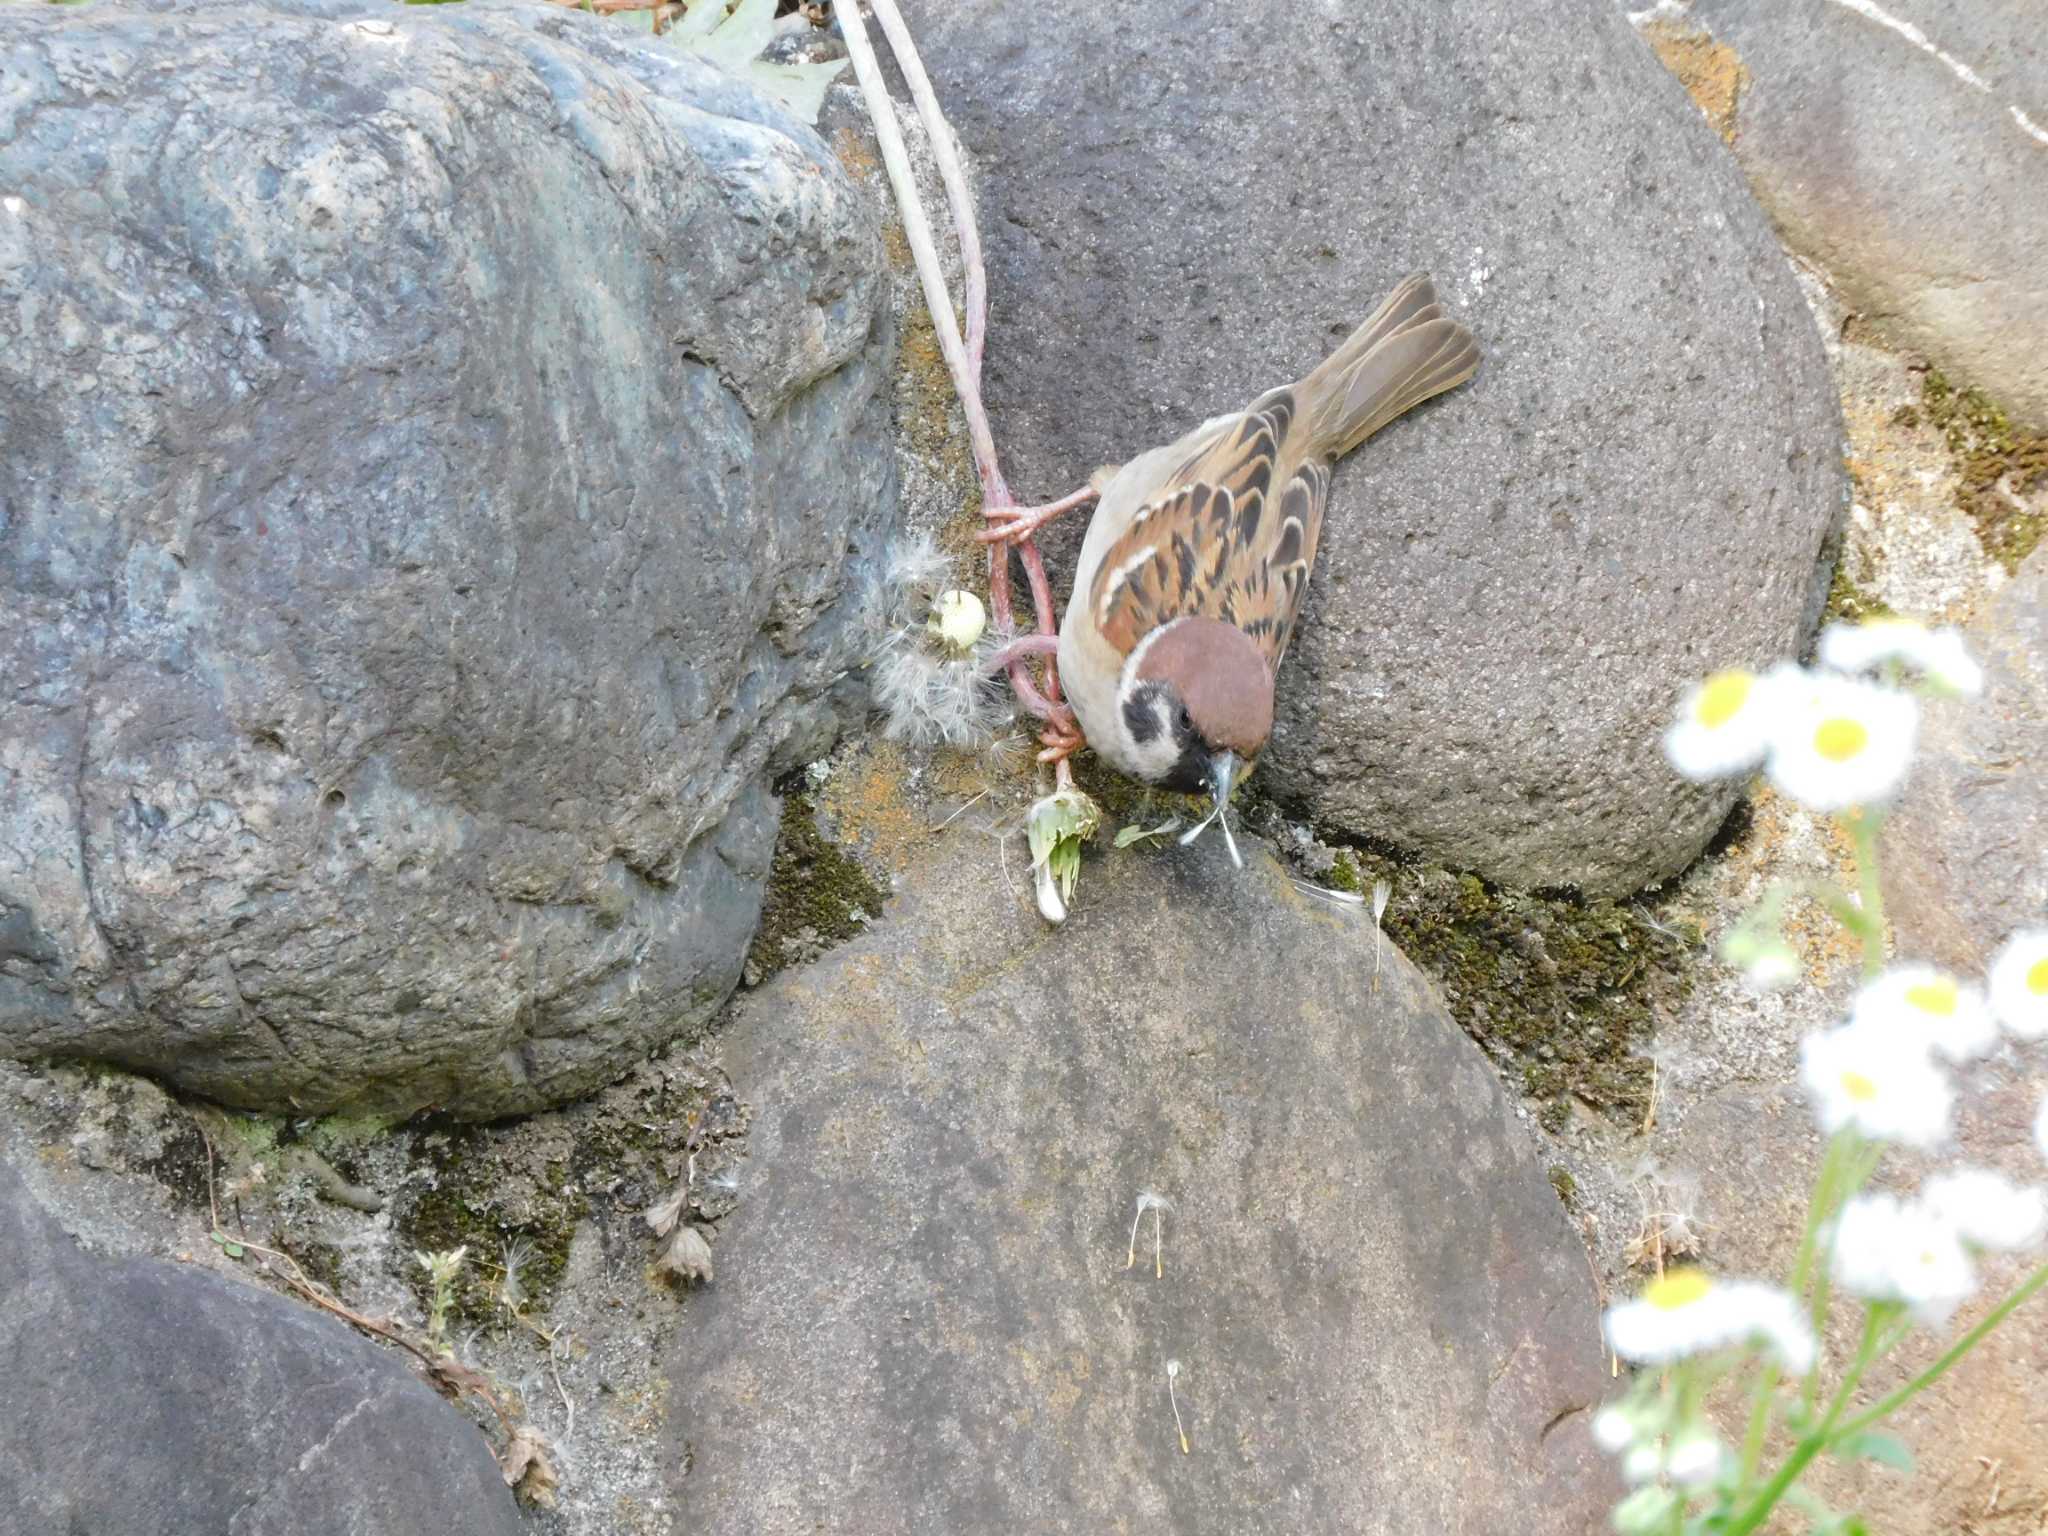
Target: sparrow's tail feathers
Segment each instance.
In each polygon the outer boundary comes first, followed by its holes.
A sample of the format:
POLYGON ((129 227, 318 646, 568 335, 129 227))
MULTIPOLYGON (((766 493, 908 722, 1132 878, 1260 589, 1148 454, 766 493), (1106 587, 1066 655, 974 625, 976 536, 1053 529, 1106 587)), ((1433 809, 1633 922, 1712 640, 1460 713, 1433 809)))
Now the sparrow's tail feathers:
POLYGON ((1342 457, 1390 422, 1422 402, 1469 380, 1477 370, 1481 355, 1471 331, 1445 315, 1427 275, 1415 274, 1402 281, 1373 315, 1297 388, 1304 417, 1323 453, 1332 458, 1342 457))

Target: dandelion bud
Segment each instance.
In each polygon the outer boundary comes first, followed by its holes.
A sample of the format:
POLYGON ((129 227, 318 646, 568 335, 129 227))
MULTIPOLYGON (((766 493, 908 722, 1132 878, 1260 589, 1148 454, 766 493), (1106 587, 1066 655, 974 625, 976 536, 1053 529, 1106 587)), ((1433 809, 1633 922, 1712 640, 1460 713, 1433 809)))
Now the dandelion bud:
POLYGON ((958 655, 970 652, 981 637, 986 627, 986 611, 980 599, 973 593, 962 589, 953 589, 941 593, 934 601, 928 623, 929 631, 950 651, 958 655))
POLYGON ((1096 832, 1102 812, 1092 799, 1078 790, 1064 790, 1036 801, 1028 815, 1026 825, 1039 909, 1049 923, 1063 922, 1080 867, 1080 844, 1096 832))

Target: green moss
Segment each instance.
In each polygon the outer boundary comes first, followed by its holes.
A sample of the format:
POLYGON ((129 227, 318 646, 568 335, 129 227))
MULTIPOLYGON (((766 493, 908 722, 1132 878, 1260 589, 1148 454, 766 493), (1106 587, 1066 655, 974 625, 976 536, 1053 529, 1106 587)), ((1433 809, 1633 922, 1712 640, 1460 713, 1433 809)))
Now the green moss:
MULTIPOLYGON (((487 1155, 491 1133, 486 1127, 466 1127, 428 1137, 422 1145, 434 1174, 431 1187, 419 1191, 398 1215, 395 1223, 403 1243, 413 1252, 432 1253, 467 1248, 467 1261, 457 1281, 451 1318, 460 1327, 480 1327, 506 1321, 496 1295, 506 1251, 517 1242, 527 1249, 520 1282, 533 1310, 545 1309, 563 1279, 575 1230, 588 1205, 581 1193, 568 1185, 562 1165, 549 1165, 550 1187, 514 1206, 497 1189, 498 1177, 487 1155)), ((425 1307, 432 1286, 424 1269, 414 1263, 406 1274, 425 1307)))
POLYGON ((1551 1164, 1548 1170, 1549 1181, 1562 1203, 1569 1207, 1575 1204, 1577 1193, 1576 1179, 1563 1164, 1551 1164))
POLYGON ((1823 624, 1838 621, 1861 623, 1894 616, 1893 611, 1880 599, 1868 593, 1849 576, 1843 560, 1838 559, 1834 569, 1823 614, 1823 624))
POLYGON ((820 831, 810 795, 792 787, 786 793, 761 919, 746 958, 745 973, 749 984, 756 984, 793 963, 806 960, 853 937, 881 912, 888 893, 870 878, 854 858, 820 831))
POLYGON ((1546 1102, 1538 1117, 1549 1130, 1563 1129, 1576 1101, 1626 1124, 1639 1124, 1648 1104, 1651 1071, 1645 1052, 1657 1017, 1690 989, 1690 962, 1703 945, 1703 934, 1692 921, 1663 921, 1642 905, 1506 890, 1469 875, 1402 861, 1381 851, 1346 849, 1326 883, 1361 890, 1386 877, 1395 890, 1382 922, 1390 939, 1439 983, 1454 1019, 1534 1096, 1546 1102))
POLYGON ((1922 403, 1926 420, 1941 432, 1958 466, 1957 506, 1970 518, 1982 547, 2012 575, 2048 534, 2048 514, 2026 510, 2013 502, 2048 484, 2048 436, 2014 427, 2004 412, 1978 388, 1956 388, 1938 369, 1930 369, 1923 379, 1922 403))

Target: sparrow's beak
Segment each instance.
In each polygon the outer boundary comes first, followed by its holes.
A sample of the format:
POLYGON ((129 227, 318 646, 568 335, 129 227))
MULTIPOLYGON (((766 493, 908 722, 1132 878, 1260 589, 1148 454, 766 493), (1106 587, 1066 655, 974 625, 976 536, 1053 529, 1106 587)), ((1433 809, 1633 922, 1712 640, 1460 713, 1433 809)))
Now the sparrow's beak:
POLYGON ((1242 766, 1240 759, 1228 751, 1213 756, 1210 765, 1210 781, 1213 803, 1209 816, 1181 837, 1180 842, 1184 846, 1195 840, 1213 820, 1221 825, 1230 857, 1236 867, 1243 868, 1243 862, 1228 824, 1226 811, 1231 788, 1242 766))
POLYGON ((1215 805, 1219 812, 1227 805, 1232 786, 1241 764, 1235 754, 1226 751, 1218 754, 1210 762, 1210 785, 1215 805))

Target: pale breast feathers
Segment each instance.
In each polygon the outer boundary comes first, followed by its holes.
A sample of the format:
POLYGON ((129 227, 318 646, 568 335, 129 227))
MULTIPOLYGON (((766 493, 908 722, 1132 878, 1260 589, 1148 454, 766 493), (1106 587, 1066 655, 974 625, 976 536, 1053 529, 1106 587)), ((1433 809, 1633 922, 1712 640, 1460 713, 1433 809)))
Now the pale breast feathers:
POLYGON ((1090 604, 1104 639, 1126 655, 1151 631, 1177 617, 1210 617, 1232 624, 1249 636, 1276 671, 1289 644, 1318 545, 1331 470, 1320 458, 1304 462, 1292 390, 1279 388, 1255 401, 1233 427, 1202 446, 1176 470, 1105 553, 1092 584, 1090 604))

